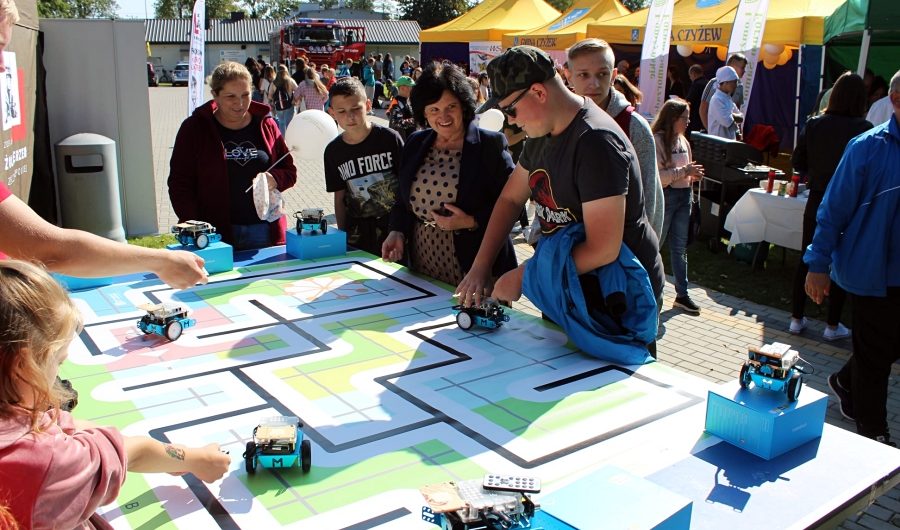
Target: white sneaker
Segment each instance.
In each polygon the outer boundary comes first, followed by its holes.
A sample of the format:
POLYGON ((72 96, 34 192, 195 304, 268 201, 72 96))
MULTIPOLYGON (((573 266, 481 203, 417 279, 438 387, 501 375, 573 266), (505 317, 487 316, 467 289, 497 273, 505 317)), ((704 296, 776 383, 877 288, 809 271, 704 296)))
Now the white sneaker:
POLYGON ((824 340, 831 342, 849 337, 852 332, 841 323, 838 323, 837 327, 834 330, 826 326, 823 335, 824 340))
POLYGON ((799 320, 792 318, 790 324, 788 332, 795 335, 801 334, 806 328, 808 323, 807 317, 803 317, 799 320))

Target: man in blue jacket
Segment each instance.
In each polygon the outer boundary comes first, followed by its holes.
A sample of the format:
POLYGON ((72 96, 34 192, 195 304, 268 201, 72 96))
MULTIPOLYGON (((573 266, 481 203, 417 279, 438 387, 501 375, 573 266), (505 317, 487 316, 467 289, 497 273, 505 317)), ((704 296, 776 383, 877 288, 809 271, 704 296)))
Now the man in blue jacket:
POLYGON ((805 292, 820 305, 829 292, 832 278, 852 296, 853 354, 843 369, 829 377, 828 383, 838 398, 842 415, 857 422, 857 433, 891 445, 886 418, 887 387, 892 365, 900 356, 900 213, 900 70, 891 79, 889 96, 894 110, 893 118, 853 139, 846 149, 817 213, 818 228, 803 258, 809 266, 805 292))

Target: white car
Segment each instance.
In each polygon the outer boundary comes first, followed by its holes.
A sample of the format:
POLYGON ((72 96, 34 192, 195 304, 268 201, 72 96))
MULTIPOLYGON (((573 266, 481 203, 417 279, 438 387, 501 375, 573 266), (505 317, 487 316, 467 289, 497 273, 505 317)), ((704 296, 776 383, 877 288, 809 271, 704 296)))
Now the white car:
POLYGON ((186 87, 189 83, 189 64, 185 62, 181 62, 176 65, 173 71, 172 78, 172 86, 177 86, 180 84, 184 84, 186 87))

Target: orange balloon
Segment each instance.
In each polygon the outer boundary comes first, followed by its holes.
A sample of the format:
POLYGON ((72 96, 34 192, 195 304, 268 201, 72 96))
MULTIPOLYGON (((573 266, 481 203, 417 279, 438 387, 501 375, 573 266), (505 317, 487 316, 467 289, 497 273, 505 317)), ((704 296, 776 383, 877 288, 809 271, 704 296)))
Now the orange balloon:
POLYGON ((768 70, 770 70, 776 67, 777 65, 776 63, 772 63, 765 61, 763 61, 763 66, 768 70))
POLYGON ((706 46, 701 44, 697 44, 692 46, 692 49, 693 53, 697 54, 701 54, 705 52, 706 48, 706 46))
POLYGON ((778 57, 776 64, 780 66, 786 64, 792 57, 793 52, 790 48, 786 48, 778 57))
POLYGON ((716 54, 717 58, 721 61, 725 61, 727 56, 727 48, 721 46, 717 46, 719 47, 716 47, 716 54))

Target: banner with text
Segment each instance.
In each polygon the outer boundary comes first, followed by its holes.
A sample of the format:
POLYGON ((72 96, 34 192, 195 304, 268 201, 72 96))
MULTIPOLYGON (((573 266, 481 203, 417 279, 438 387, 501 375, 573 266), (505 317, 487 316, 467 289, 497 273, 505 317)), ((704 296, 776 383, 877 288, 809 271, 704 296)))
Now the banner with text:
POLYGON ((657 114, 664 101, 667 78, 667 70, 671 36, 674 0, 653 0, 650 4, 640 62, 641 74, 639 88, 644 96, 638 110, 649 122, 657 114))
POLYGON ((188 116, 190 116, 196 108, 204 103, 205 51, 205 0, 196 0, 193 10, 191 31, 189 65, 189 83, 188 116))
POLYGON ((737 9, 728 48, 728 56, 737 53, 742 53, 746 56, 748 63, 742 81, 744 93, 744 98, 741 112, 746 115, 746 109, 749 102, 763 35, 764 34, 769 4, 769 0, 741 0, 737 9))
POLYGON ((482 72, 486 71, 487 63, 495 57, 502 53, 502 43, 498 41, 484 41, 482 42, 473 42, 469 43, 469 63, 471 75, 476 75, 482 72))

